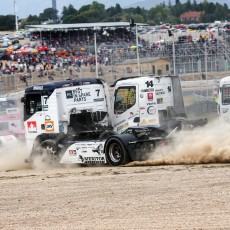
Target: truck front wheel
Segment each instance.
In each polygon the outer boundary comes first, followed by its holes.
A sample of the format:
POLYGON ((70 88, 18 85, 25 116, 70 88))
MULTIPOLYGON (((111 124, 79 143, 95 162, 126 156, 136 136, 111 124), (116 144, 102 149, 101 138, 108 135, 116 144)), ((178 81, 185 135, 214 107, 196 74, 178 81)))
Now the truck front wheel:
POLYGON ((46 140, 42 142, 39 147, 39 154, 41 158, 42 161, 47 163, 50 164, 54 164, 58 162, 58 156, 57 145, 55 141, 53 140, 46 140))
POLYGON ((109 139, 106 145, 105 150, 106 157, 109 164, 113 166, 119 166, 125 164, 129 162, 129 158, 127 152, 124 147, 122 143, 119 139, 115 138, 110 138, 112 139, 109 139))

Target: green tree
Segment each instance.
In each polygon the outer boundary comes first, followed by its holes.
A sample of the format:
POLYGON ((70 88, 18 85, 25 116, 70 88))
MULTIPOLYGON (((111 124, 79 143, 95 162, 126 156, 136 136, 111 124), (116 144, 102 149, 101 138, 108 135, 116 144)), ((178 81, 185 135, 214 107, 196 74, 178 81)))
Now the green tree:
POLYGON ((192 6, 191 8, 191 4, 190 0, 187 0, 187 1, 185 5, 185 11, 187 11, 191 10, 192 6))
MULTIPOLYGON (((53 13, 53 8, 48 8, 44 10, 43 13, 40 13, 39 18, 40 21, 46 21, 52 19, 53 14, 54 12, 53 13)), ((56 15, 57 13, 59 11, 56 11, 56 15)))
POLYGON ((62 19, 63 19, 68 16, 71 15, 77 15, 78 13, 78 11, 74 8, 72 4, 71 4, 67 7, 64 6, 63 8, 62 15, 62 19))
POLYGON ((121 8, 120 4, 116 4, 115 7, 115 14, 118 14, 122 12, 122 8, 121 8))
POLYGON ((222 5, 221 7, 221 5, 217 3, 216 6, 214 13, 215 18, 218 20, 222 20, 225 16, 225 11, 223 7, 222 5))
POLYGON ((148 13, 149 13, 148 15, 148 19, 155 22, 156 24, 160 24, 162 22, 168 22, 171 18, 172 14, 171 16, 171 11, 169 7, 165 6, 164 6, 161 4, 155 7, 151 8, 148 13))
POLYGON ((81 15, 68 15, 70 16, 66 16, 63 20, 63 23, 69 24, 76 23, 87 23, 88 21, 89 20, 85 17, 81 15))
POLYGON ((90 6, 92 5, 89 4, 87 5, 85 5, 81 7, 78 11, 79 15, 80 14, 82 13, 90 10, 90 6))
POLYGON ((0 30, 3 31, 10 30, 14 30, 15 28, 15 17, 14 15, 10 15, 2 16, 1 14, 0 19, 0 30))
POLYGON ((98 3, 97 1, 93 1, 90 7, 89 11, 93 12, 95 13, 95 17, 98 17, 100 21, 101 20, 104 19, 105 15, 106 17, 105 5, 103 4, 98 3))

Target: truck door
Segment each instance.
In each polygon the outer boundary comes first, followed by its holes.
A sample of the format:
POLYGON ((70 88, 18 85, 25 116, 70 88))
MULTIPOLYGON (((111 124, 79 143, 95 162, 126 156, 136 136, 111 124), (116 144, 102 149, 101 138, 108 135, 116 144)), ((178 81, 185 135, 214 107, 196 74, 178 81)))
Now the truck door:
POLYGON ((150 77, 149 78, 145 78, 145 80, 140 81, 139 86, 139 101, 140 121, 140 126, 144 126, 148 125, 153 126, 159 126, 159 122, 158 109, 156 94, 155 90, 155 85, 154 78, 150 77))
POLYGON ((113 100, 112 107, 112 124, 114 128, 114 131, 120 133, 122 132, 129 127, 139 125, 139 103, 137 95, 138 89, 138 85, 125 85, 119 86, 119 85, 115 87, 115 92, 112 102, 113 100))

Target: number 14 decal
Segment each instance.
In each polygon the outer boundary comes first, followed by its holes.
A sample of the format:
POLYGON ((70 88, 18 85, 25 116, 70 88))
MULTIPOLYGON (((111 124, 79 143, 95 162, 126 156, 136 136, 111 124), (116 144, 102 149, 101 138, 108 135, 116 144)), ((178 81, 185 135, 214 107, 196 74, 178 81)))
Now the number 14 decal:
POLYGON ((145 83, 147 87, 147 88, 152 87, 154 86, 152 85, 154 85, 152 80, 148 81, 145 82, 145 83))

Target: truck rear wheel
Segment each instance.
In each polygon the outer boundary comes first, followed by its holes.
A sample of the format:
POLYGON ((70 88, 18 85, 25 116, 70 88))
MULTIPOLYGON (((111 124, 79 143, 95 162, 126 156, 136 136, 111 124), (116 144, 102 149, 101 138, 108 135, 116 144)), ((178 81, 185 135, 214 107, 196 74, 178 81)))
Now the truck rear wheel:
POLYGON ((55 164, 57 163, 59 158, 58 157, 57 149, 57 145, 55 141, 50 139, 51 140, 46 140, 41 143, 39 147, 39 154, 41 158, 42 161, 47 163, 50 164, 55 164))
POLYGON ((124 146, 120 140, 116 138, 113 138, 109 139, 106 145, 105 150, 106 157, 109 164, 113 166, 119 166, 125 164, 129 162, 129 158, 127 152, 124 147, 124 146))

